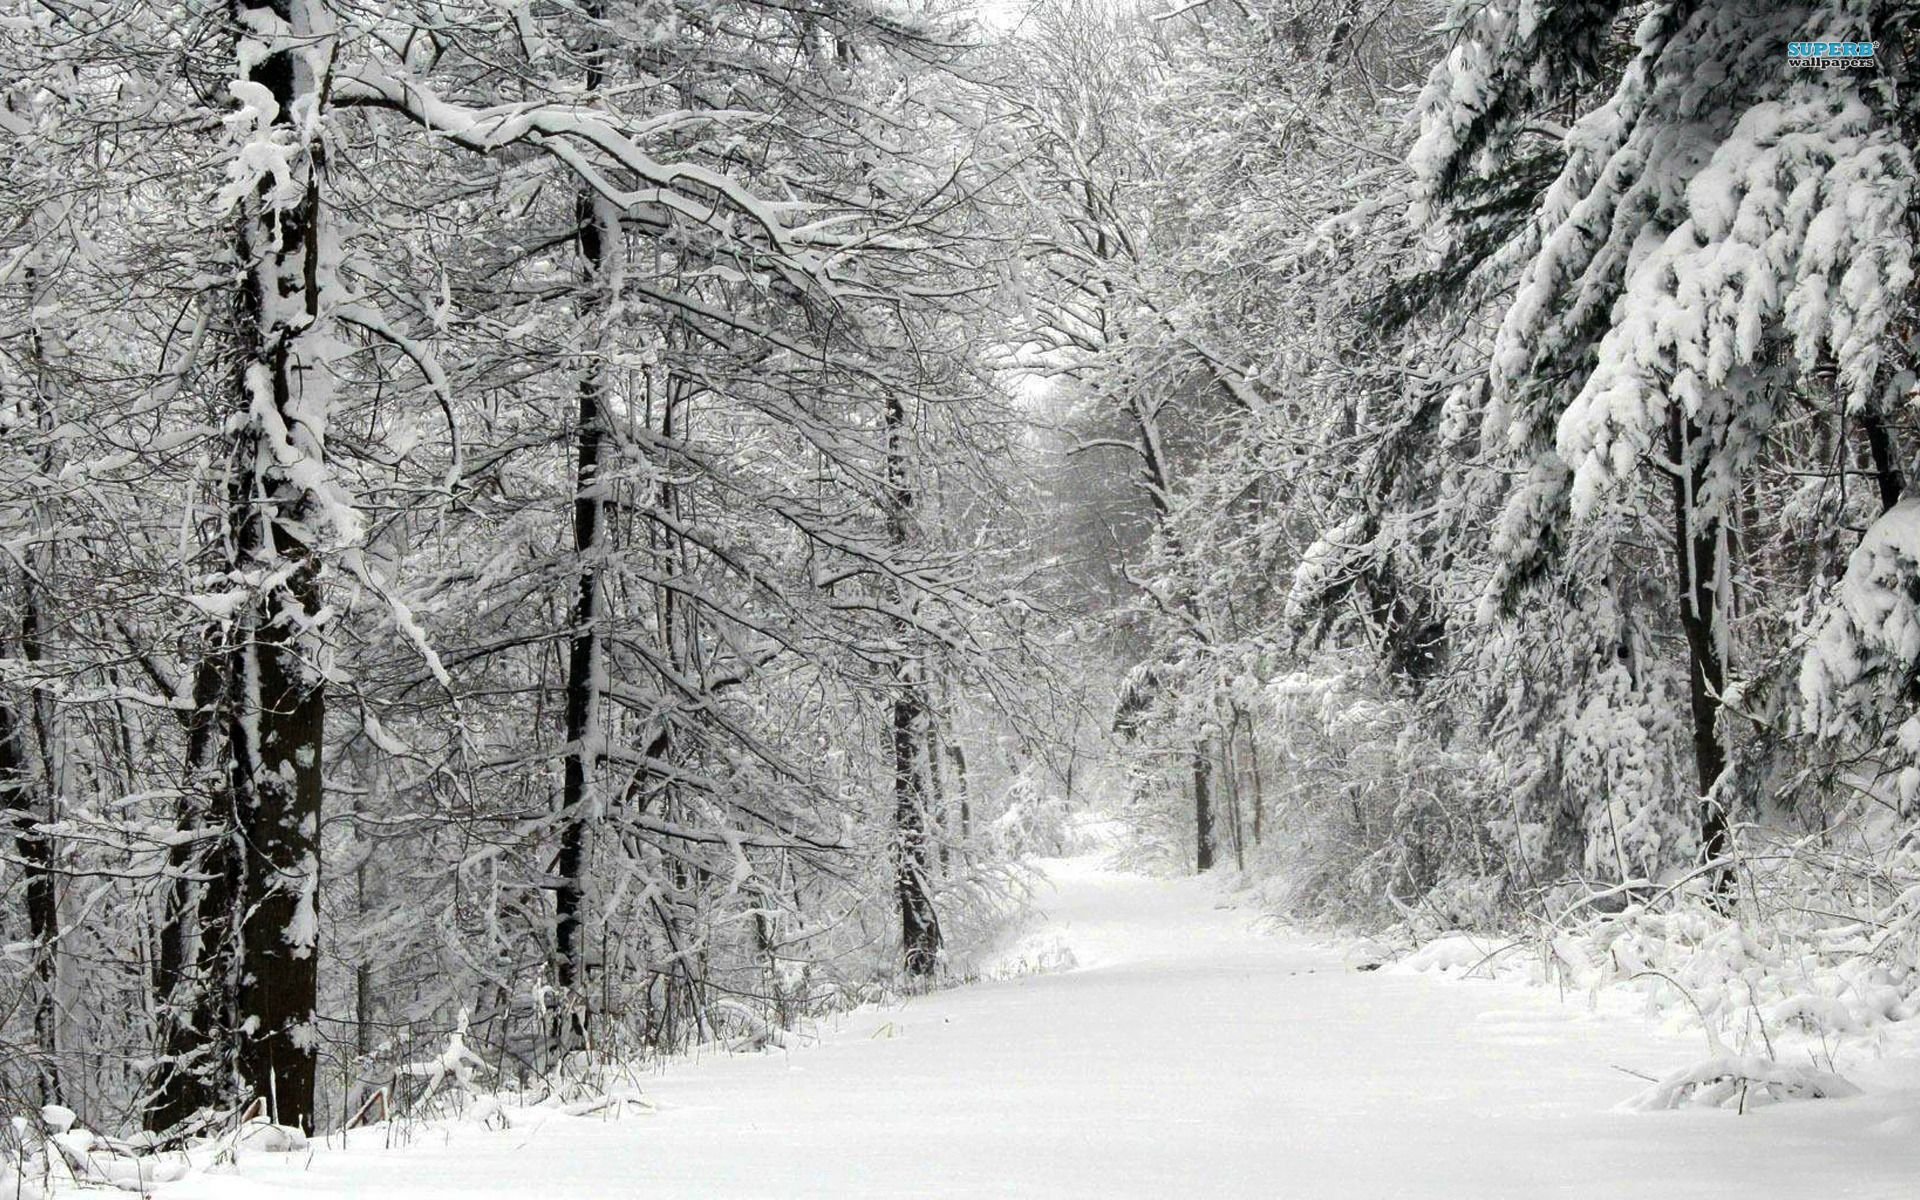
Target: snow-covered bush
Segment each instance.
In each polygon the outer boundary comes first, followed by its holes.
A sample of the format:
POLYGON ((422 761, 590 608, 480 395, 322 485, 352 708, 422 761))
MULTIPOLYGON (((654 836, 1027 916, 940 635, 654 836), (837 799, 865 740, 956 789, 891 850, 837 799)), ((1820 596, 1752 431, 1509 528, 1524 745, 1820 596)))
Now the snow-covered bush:
POLYGON ((1681 887, 1595 890, 1559 908, 1510 913, 1505 928, 1483 934, 1451 933, 1422 942, 1416 929, 1398 930, 1404 949, 1393 969, 1454 974, 1516 976, 1595 1003, 1613 996, 1678 1028, 1704 1031, 1708 1056, 1649 1089, 1634 1106, 1737 1105, 1848 1094, 1846 1082, 1833 1077, 1833 1062, 1845 1048, 1870 1053, 1911 1042, 1905 1027, 1920 1015, 1920 852, 1874 804, 1866 804, 1812 836, 1746 829, 1742 896, 1726 912, 1707 895, 1681 887))
POLYGON ((1335 670, 1289 674, 1272 682, 1258 728, 1273 780, 1259 844, 1248 867, 1269 902, 1290 913, 1374 926, 1410 919, 1428 928, 1484 927, 1495 921, 1505 900, 1506 863, 1489 825, 1503 798, 1497 792, 1500 764, 1476 747, 1444 744, 1433 736, 1414 703, 1367 686, 1362 675, 1335 670))
POLYGON ((1816 616, 1798 674, 1805 726, 1832 746, 1864 747, 1876 753, 1882 774, 1892 777, 1898 793, 1893 806, 1903 815, 1912 815, 1920 804, 1920 646, 1920 500, 1907 499, 1893 506, 1870 526, 1850 556, 1845 573, 1816 616))
POLYGON ((1858 1088, 1840 1076, 1803 1065, 1785 1064, 1761 1055, 1718 1055, 1691 1065, 1661 1080, 1621 1105, 1629 1111, 1656 1111, 1688 1107, 1731 1108, 1741 1111, 1783 1101, 1848 1097, 1860 1093, 1858 1088))
POLYGON ((1002 811, 986 825, 985 844, 999 859, 1016 862, 1024 857, 1057 855, 1065 850, 1070 830, 1071 815, 1063 798, 1031 769, 1013 777, 1005 789, 1002 811))

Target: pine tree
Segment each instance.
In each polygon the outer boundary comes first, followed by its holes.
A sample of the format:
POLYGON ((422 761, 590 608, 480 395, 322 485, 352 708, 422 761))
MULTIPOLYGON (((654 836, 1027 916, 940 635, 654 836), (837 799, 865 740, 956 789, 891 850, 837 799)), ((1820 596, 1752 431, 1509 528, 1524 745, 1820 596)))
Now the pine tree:
POLYGON ((1503 163, 1531 138, 1559 144, 1563 158, 1550 186, 1526 203, 1532 218, 1487 260, 1515 281, 1492 348, 1483 440, 1510 447, 1527 476, 1510 494, 1496 540, 1495 592, 1511 605, 1555 564, 1580 559, 1613 574, 1630 515, 1666 511, 1670 619, 1684 634, 1699 844, 1724 889, 1734 793, 1726 698, 1737 689, 1733 581, 1739 569, 1736 524, 1773 435, 1797 395, 1828 371, 1838 380, 1834 400, 1848 413, 1876 410, 1898 365, 1887 340, 1911 278, 1911 159, 1902 100, 1906 60, 1891 54, 1876 72, 1809 70, 1787 58, 1789 42, 1847 36, 1901 45, 1906 33, 1896 10, 1822 5, 1759 10, 1720 5, 1660 4, 1640 19, 1622 65, 1613 64, 1610 37, 1626 12, 1613 6, 1521 3, 1462 9, 1456 46, 1433 75, 1422 103, 1423 135, 1413 155, 1425 205, 1445 215, 1500 183, 1503 163), (1571 107, 1577 116, 1563 129, 1553 118, 1571 107))

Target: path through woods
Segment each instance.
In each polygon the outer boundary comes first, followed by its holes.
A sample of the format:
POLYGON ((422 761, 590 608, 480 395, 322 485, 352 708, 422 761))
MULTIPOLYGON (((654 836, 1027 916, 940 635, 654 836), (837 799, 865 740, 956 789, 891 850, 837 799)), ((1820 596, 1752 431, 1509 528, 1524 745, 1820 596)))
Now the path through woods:
POLYGON ((647 1082, 662 1111, 615 1121, 520 1113, 512 1130, 432 1133, 403 1149, 380 1149, 376 1135, 304 1156, 246 1155, 237 1175, 199 1177, 159 1192, 164 1197, 267 1200, 289 1197, 423 1198, 1092 1197, 1435 1198, 1909 1196, 1920 1173, 1920 1130, 1912 1091, 1733 1113, 1621 1114, 1611 1108, 1643 1085, 1616 1067, 1660 1075, 1701 1056, 1701 1042, 1520 984, 1358 971, 1299 935, 1262 932, 1246 910, 1221 907, 1207 881, 1142 879, 1082 858, 1047 862, 1046 939, 1058 936, 1079 960, 1074 970, 957 988, 886 1010, 860 1010, 829 1026, 818 1046, 684 1063, 647 1082))

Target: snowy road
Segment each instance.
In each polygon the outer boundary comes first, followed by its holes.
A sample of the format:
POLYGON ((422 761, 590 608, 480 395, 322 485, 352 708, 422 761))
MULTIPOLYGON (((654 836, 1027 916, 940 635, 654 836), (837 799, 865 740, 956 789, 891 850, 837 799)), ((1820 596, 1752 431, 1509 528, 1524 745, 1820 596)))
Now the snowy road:
POLYGON ((236 1176, 205 1176, 160 1192, 178 1200, 505 1198, 1006 1197, 1520 1198, 1920 1196, 1920 1124, 1911 1093, 1780 1107, 1741 1116, 1716 1111, 1631 1115, 1609 1110, 1641 1085, 1615 1066, 1660 1075, 1700 1056, 1700 1040, 1660 1034, 1638 1020, 1599 1017, 1540 988, 1355 971, 1304 941, 1252 932, 1246 912, 1217 908, 1204 883, 1119 876, 1071 859, 1052 865, 1051 922, 1081 962, 1076 971, 950 990, 887 1012, 861 1011, 842 1020, 817 1047, 678 1065, 649 1084, 663 1111, 613 1122, 556 1117, 501 1133, 464 1130, 391 1151, 365 1141, 290 1159, 250 1154, 236 1176))

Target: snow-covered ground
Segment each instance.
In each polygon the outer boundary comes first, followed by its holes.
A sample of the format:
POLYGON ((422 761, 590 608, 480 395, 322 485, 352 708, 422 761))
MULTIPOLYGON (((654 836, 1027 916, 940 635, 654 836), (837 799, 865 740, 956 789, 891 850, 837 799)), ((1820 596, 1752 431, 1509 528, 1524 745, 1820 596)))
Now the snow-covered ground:
POLYGON ((219 1200, 647 1197, 1183 1197, 1342 1198, 1911 1197, 1920 1194, 1920 1093, 1881 1086, 1858 1098, 1780 1105, 1749 1112, 1622 1113, 1614 1107, 1646 1086, 1627 1072, 1661 1076, 1703 1056, 1704 1042, 1508 980, 1453 980, 1393 971, 1362 972, 1298 935, 1263 933, 1248 912, 1222 906, 1206 881, 1150 879, 1108 871, 1087 858, 1051 861, 1043 940, 1061 939, 1079 963, 1073 970, 958 988, 885 1010, 860 1010, 829 1025, 816 1046, 682 1063, 645 1082, 660 1111, 613 1120, 519 1111, 505 1132, 470 1124, 417 1134, 409 1145, 387 1149, 378 1130, 302 1154, 241 1153, 237 1171, 207 1173, 157 1190, 165 1200, 219 1200))

